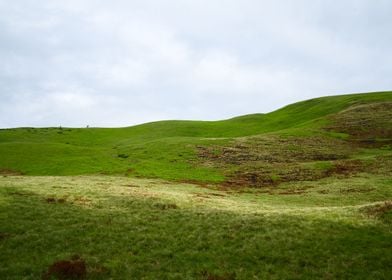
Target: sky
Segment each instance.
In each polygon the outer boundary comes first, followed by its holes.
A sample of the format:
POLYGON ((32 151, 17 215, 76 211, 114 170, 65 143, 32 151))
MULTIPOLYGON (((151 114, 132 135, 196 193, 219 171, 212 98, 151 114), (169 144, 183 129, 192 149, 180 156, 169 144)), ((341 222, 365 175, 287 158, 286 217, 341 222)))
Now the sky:
POLYGON ((105 127, 126 126, 164 119, 218 120, 251 113, 266 113, 291 103, 315 97, 349 93, 392 90, 392 0, 342 0, 338 1, 312 0, 142 0, 115 0, 111 1, 91 0, 0 0, 0 128, 33 126, 37 127, 54 126, 83 127, 87 125, 105 127))

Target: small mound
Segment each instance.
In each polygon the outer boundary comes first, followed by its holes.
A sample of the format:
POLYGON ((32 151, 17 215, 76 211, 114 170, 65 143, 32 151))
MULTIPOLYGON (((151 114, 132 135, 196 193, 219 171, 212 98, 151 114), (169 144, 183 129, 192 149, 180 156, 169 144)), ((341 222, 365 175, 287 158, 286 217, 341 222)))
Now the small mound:
POLYGON ((46 280, 54 278, 62 280, 71 279, 84 279, 86 276, 86 265, 85 261, 78 256, 74 256, 69 260, 61 260, 54 263, 48 268, 47 272, 43 275, 42 279, 46 280))

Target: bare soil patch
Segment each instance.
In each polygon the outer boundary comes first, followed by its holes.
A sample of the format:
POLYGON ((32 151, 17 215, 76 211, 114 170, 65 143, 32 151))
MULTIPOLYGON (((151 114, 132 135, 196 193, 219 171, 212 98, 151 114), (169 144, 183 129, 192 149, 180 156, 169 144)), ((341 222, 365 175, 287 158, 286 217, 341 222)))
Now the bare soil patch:
POLYGON ((85 261, 78 256, 74 256, 69 260, 63 260, 57 261, 51 265, 49 267, 46 273, 43 274, 42 279, 46 280, 53 279, 53 278, 62 280, 75 279, 85 279, 87 272, 86 265, 85 261))

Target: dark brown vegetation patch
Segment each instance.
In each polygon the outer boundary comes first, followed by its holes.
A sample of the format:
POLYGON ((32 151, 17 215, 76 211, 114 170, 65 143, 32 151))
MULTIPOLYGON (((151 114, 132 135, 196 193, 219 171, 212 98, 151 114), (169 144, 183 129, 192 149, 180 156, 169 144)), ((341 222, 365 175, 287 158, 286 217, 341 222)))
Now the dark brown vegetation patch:
POLYGON ((78 256, 74 256, 69 260, 61 260, 56 262, 49 266, 48 270, 43 274, 42 279, 46 280, 53 279, 67 280, 70 279, 85 279, 87 271, 85 261, 78 256))
POLYGON ((226 180, 223 184, 222 188, 234 188, 251 187, 255 188, 276 186, 283 182, 308 181, 313 181, 330 176, 338 174, 345 176, 359 172, 361 164, 359 162, 348 160, 348 157, 354 153, 357 148, 353 147, 350 143, 344 140, 320 136, 300 137, 291 136, 287 137, 269 135, 265 136, 250 137, 243 139, 237 140, 225 146, 218 146, 198 147, 199 156, 206 165, 213 166, 221 169, 226 170, 226 180))
POLYGON ((223 146, 198 146, 198 155, 204 166, 213 167, 223 170, 226 179, 221 188, 225 189, 274 187, 284 182, 313 181, 332 176, 339 177, 345 177, 354 176, 359 173, 364 172, 375 174, 390 174, 392 170, 392 156, 381 155, 377 157, 360 160, 350 158, 361 151, 363 147, 370 148, 381 148, 389 151, 392 146, 392 102, 355 104, 339 113, 329 117, 330 124, 325 130, 348 134, 349 138, 341 139, 327 136, 322 133, 317 136, 290 136, 268 135, 256 136, 237 139, 223 146))
POLYGON ((363 163, 359 160, 345 160, 343 161, 335 161, 332 167, 326 171, 326 175, 331 175, 335 174, 348 176, 355 173, 363 171, 365 168, 363 163))
POLYGON ((0 232, 0 241, 3 240, 4 240, 10 237, 11 235, 11 234, 4 232, 0 232))
POLYGON ((332 176, 348 177, 356 174, 364 170, 363 163, 359 160, 339 160, 331 163, 322 168, 318 168, 311 165, 304 165, 299 163, 279 164, 267 164, 261 165, 257 164, 240 166, 238 170, 228 175, 228 179, 224 183, 225 186, 230 187, 252 187, 256 188, 267 187, 274 187, 284 182, 313 181, 332 176))
POLYGON ((16 170, 10 169, 6 169, 2 168, 4 169, 0 169, 0 175, 7 176, 16 176, 25 175, 21 172, 16 170))
POLYGON ((385 154, 387 155, 382 155, 375 157, 373 161, 369 163, 368 167, 367 165, 368 170, 375 174, 391 176, 389 175, 392 174, 392 154, 385 154))
POLYGON ((44 200, 48 203, 65 203, 66 201, 66 199, 64 198, 57 198, 53 197, 49 197, 44 200))
POLYGON ((386 214, 391 213, 392 213, 392 201, 389 200, 382 203, 370 206, 365 207, 362 209, 364 212, 366 214, 371 217, 380 218, 382 219, 386 214))
POLYGON ((289 137, 267 136, 259 136, 238 140, 226 146, 211 146, 207 147, 201 146, 198 147, 198 154, 200 158, 207 162, 212 162, 216 164, 231 164, 235 165, 252 162, 275 163, 289 163, 298 162, 321 161, 343 159, 347 158, 352 152, 352 148, 345 141, 333 138, 319 137, 289 137))
POLYGON ((236 278, 235 273, 225 273, 220 275, 218 274, 211 273, 207 271, 203 271, 201 274, 203 280, 235 280, 236 278))
POLYGON ((326 129, 349 134, 353 140, 362 145, 369 146, 378 146, 392 143, 392 102, 382 102, 380 103, 356 104, 337 114, 330 117, 331 124, 326 129), (379 139, 384 139, 381 141, 377 140, 379 139))

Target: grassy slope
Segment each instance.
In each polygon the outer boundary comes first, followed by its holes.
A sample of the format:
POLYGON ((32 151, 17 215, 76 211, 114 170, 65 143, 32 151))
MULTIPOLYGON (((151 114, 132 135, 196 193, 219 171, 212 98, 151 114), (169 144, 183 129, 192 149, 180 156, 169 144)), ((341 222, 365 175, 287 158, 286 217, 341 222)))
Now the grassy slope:
POLYGON ((7 169, 14 170, 30 175, 69 175, 107 173, 112 174, 127 174, 135 176, 156 177, 167 179, 196 180, 216 182, 224 179, 221 170, 197 164, 196 146, 201 145, 222 144, 233 138, 272 132, 281 133, 318 133, 317 128, 323 121, 323 117, 340 111, 355 103, 382 101, 392 100, 392 92, 347 95, 319 98, 293 104, 268 114, 258 114, 244 116, 222 121, 209 122, 197 121, 164 121, 144 124, 132 127, 106 129, 100 128, 78 129, 62 128, 45 128, 41 129, 25 128, 0 130, 0 169, 7 169))

